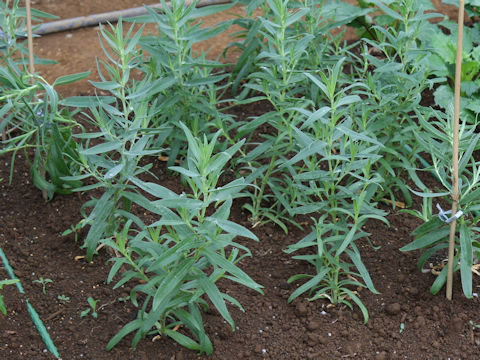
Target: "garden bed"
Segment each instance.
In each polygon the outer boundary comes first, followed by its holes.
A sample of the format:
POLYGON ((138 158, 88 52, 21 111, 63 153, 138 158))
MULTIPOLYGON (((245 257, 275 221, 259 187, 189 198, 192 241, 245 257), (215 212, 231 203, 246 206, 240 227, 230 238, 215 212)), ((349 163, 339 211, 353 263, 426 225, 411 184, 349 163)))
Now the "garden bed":
MULTIPOLYGON (((61 236, 62 232, 81 220, 80 208, 91 194, 56 195, 52 201, 45 203, 40 192, 31 182, 29 165, 23 155, 17 156, 12 184, 8 184, 10 159, 8 155, 0 158, 1 197, 0 218, 0 244, 27 293, 21 296, 13 286, 7 286, 2 291, 8 311, 7 316, 0 319, 0 356, 4 359, 45 359, 54 358, 46 349, 28 314, 25 299, 29 300, 37 310, 63 359, 262 359, 477 359, 480 346, 480 331, 471 325, 480 323, 478 296, 468 300, 462 295, 459 273, 455 274, 454 297, 450 303, 440 294, 433 296, 428 291, 436 276, 420 272, 415 266, 420 252, 400 252, 399 249, 412 241, 410 234, 421 221, 383 204, 379 207, 391 213, 387 216, 390 226, 380 221, 370 220, 364 230, 371 233, 370 242, 381 248, 377 251, 364 239, 356 243, 379 295, 359 288, 359 295, 369 312, 370 320, 365 326, 359 308, 352 311, 345 306, 332 306, 325 300, 308 302, 303 295, 288 304, 287 299, 299 284, 286 282, 293 274, 312 273, 312 269, 307 263, 293 259, 283 251, 309 233, 309 224, 305 221, 303 230, 290 226, 287 234, 272 223, 252 228, 248 213, 242 211, 242 199, 234 200, 230 220, 248 228, 258 236, 259 242, 243 238, 239 242, 249 247, 252 254, 237 265, 263 287, 264 295, 232 282, 220 280, 219 287, 242 304, 245 312, 229 306, 237 330, 233 332, 228 324, 212 306, 204 316, 204 324, 215 349, 210 358, 185 349, 170 339, 147 336, 133 351, 130 346, 132 336, 128 336, 109 352, 105 351, 106 344, 126 324, 135 318, 137 309, 126 300, 133 285, 129 283, 115 290, 106 282, 110 269, 108 260, 112 255, 102 250, 88 263, 84 250, 80 248, 85 231, 81 232, 77 243, 73 235, 61 236), (88 308, 87 297, 98 300, 97 306, 98 318, 79 315, 88 308), (50 279, 43 294, 39 278, 50 279)), ((94 66, 87 60, 99 54, 97 43, 87 39, 95 29, 83 29, 70 33, 61 33, 45 37, 36 41, 39 56, 52 57, 59 49, 61 66, 40 67, 49 80, 62 75, 86 70, 94 66), (72 44, 81 44, 81 54, 72 44), (69 47, 74 53, 66 52, 69 47)), ((151 171, 158 177, 158 183, 176 192, 183 191, 177 176, 167 173, 165 162, 154 158, 151 171)), ((66 17, 74 13, 75 6, 55 9, 56 2, 38 1, 35 7, 66 17)), ((257 116, 268 109, 261 104, 249 104, 235 110, 239 117, 257 116)), ((87 83, 81 82, 60 90, 66 95, 84 95, 94 93, 87 83)), ((95 1, 84 1, 80 8, 100 12, 95 1)), ((474 274, 473 292, 478 292, 480 283, 474 274)), ((138 6, 135 1, 121 1, 124 7, 138 6)), ((0 278, 8 278, 3 269, 0 278)), ((427 177, 426 182, 435 183, 427 177)))

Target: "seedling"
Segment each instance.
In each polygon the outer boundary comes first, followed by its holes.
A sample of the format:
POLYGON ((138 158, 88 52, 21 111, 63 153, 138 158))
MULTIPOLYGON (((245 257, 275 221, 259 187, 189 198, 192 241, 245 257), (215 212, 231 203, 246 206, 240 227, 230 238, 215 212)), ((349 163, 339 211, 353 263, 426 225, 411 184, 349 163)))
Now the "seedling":
MULTIPOLYGON (((8 279, 4 280, 1 280, 0 283, 0 291, 1 291, 4 285, 11 285, 16 283, 20 280, 16 279, 8 279)), ((3 297, 3 295, 0 295, 0 310, 5 316, 7 311, 6 309, 3 297)))
POLYGON ((65 303, 70 301, 70 297, 68 297, 65 295, 58 295, 57 299, 64 304, 65 304, 65 303))
POLYGON ((400 324, 400 328, 399 333, 402 334, 402 333, 405 329, 405 324, 403 322, 400 324))
POLYGON ((480 329, 480 324, 478 324, 474 323, 471 319, 469 322, 472 327, 472 329, 480 329))
POLYGON ((88 297, 87 301, 90 307, 82 311, 81 316, 82 318, 88 315, 89 314, 94 318, 96 319, 98 317, 97 308, 97 304, 99 300, 95 300, 91 297, 88 297))
POLYGON ((52 279, 46 278, 41 277, 37 280, 32 281, 35 283, 38 283, 42 285, 42 293, 45 294, 46 294, 46 285, 49 283, 53 283, 52 279))

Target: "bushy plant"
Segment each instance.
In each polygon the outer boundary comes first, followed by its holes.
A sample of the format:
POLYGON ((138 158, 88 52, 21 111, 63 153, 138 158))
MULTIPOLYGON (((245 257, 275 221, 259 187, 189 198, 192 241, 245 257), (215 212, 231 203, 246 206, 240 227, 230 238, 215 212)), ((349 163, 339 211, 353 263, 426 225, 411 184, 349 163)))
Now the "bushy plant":
MULTIPOLYGON (((197 8, 197 0, 187 3, 183 0, 174 0, 167 4, 162 0, 163 8, 161 12, 147 7, 149 14, 140 18, 132 19, 137 22, 147 22, 156 24, 159 33, 141 37, 139 44, 146 53, 147 57, 142 71, 153 79, 160 79, 165 86, 158 92, 156 105, 158 114, 154 120, 155 126, 166 125, 176 129, 175 125, 180 121, 184 122, 196 137, 201 134, 210 134, 220 129, 225 137, 229 138, 230 131, 237 126, 232 117, 222 112, 219 107, 223 100, 222 95, 228 84, 229 74, 224 71, 227 65, 215 60, 207 60, 207 52, 198 53, 194 51, 194 45, 220 34, 227 29, 231 22, 222 23, 212 27, 202 27, 201 17, 214 14, 229 9, 233 4, 210 6, 203 8, 197 8)), ((186 140, 182 132, 174 131, 168 136, 164 145, 168 147, 168 165, 173 165, 176 159, 185 156, 186 150, 186 140)))
POLYGON ((293 258, 307 261, 313 265, 316 271, 314 275, 302 274, 291 276, 289 282, 307 278, 309 280, 300 286, 291 294, 289 301, 306 292, 312 295, 310 300, 326 298, 334 304, 343 303, 352 308, 352 301, 359 306, 367 322, 368 311, 350 286, 368 287, 372 292, 376 292, 367 270, 361 260, 360 252, 354 242, 369 236, 362 228, 369 219, 377 219, 388 223, 385 218, 386 213, 375 208, 373 197, 384 180, 374 170, 374 166, 381 157, 379 149, 384 146, 365 131, 357 132, 356 116, 360 115, 352 110, 361 99, 356 95, 348 95, 349 91, 358 84, 353 84, 349 87, 341 87, 338 81, 343 62, 341 59, 335 67, 319 77, 307 73, 306 75, 330 102, 318 109, 303 110, 301 125, 295 129, 298 152, 284 165, 290 167, 299 194, 295 206, 291 211, 295 214, 319 214, 312 218, 313 223, 312 232, 295 244, 288 246, 287 253, 302 251, 313 246, 313 254, 297 255, 293 258))
MULTIPOLYGON (((75 175, 79 170, 72 160, 76 157, 74 144, 72 138, 72 131, 77 125, 68 109, 61 107, 55 86, 67 84, 88 76, 89 72, 59 77, 51 86, 47 81, 37 74, 31 74, 28 69, 28 53, 23 43, 25 20, 25 9, 19 7, 19 1, 0 3, 0 52, 2 56, 0 60, 0 133, 2 134, 0 154, 12 152, 10 182, 12 179, 15 157, 18 151, 25 151, 26 158, 30 158, 28 150, 34 149, 33 160, 30 160, 33 183, 44 192, 46 199, 51 199, 54 193, 68 194, 75 188, 82 184, 78 181, 63 180, 63 176, 75 175)), ((51 18, 53 16, 37 11, 32 11, 35 16, 51 18)), ((38 59, 35 63, 49 63, 38 59)))
MULTIPOLYGON (((148 171, 152 164, 143 165, 139 163, 143 157, 159 153, 161 144, 171 130, 166 126, 154 127, 153 121, 157 113, 154 96, 164 87, 160 79, 145 78, 137 81, 131 78, 131 71, 142 64, 141 52, 136 47, 140 38, 142 29, 132 36, 133 25, 124 37, 123 26, 121 21, 115 26, 109 25, 110 31, 105 28, 101 29, 102 37, 109 46, 110 52, 103 46, 110 63, 102 63, 106 72, 106 77, 99 66, 102 82, 92 82, 96 88, 110 92, 111 96, 84 97, 72 100, 75 105, 88 107, 90 113, 84 112, 84 119, 96 127, 97 131, 74 135, 79 141, 77 145, 78 158, 77 163, 82 169, 82 174, 63 178, 72 181, 84 180, 91 177, 91 183, 76 189, 75 191, 84 191, 99 188, 105 192, 98 198, 93 198, 82 206, 83 219, 73 230, 89 226, 89 230, 83 244, 87 249, 87 257, 91 259, 102 239, 112 236, 121 226, 125 219, 134 216, 130 214, 131 201, 123 195, 127 189, 136 189, 130 182, 130 177, 148 171), (94 207, 87 215, 85 208, 94 207)), ((69 229, 65 234, 73 231, 69 229)))
POLYGON ((234 331, 234 323, 226 303, 234 304, 243 310, 239 302, 220 290, 216 284, 223 277, 260 292, 262 287, 256 283, 236 265, 243 257, 252 255, 247 247, 233 241, 238 235, 256 240, 256 236, 247 229, 229 219, 232 200, 240 195, 241 190, 248 185, 242 177, 222 186, 218 184, 224 167, 241 146, 241 142, 216 155, 214 151, 220 132, 216 133, 209 142, 205 135, 202 140, 195 138, 186 125, 181 124, 189 145, 185 167, 175 166, 171 168, 185 178, 191 193, 178 194, 156 183, 144 182, 133 176, 131 182, 155 198, 154 202, 140 194, 128 192, 123 195, 161 218, 148 226, 138 222, 139 229, 131 228, 132 220, 128 220, 123 229, 116 233, 114 239, 108 239, 102 242, 115 250, 120 256, 112 259, 114 264, 108 278, 110 282, 122 266, 127 266, 128 270, 122 274, 115 288, 135 278, 143 282, 132 289, 130 296, 133 303, 140 308, 136 319, 126 325, 107 345, 107 351, 128 334, 134 332, 133 347, 147 334, 160 334, 170 337, 187 348, 211 354, 212 345, 205 331, 200 310, 208 308, 207 297, 234 331), (179 325, 185 326, 189 333, 178 331, 179 325))
MULTIPOLYGON (((478 258, 480 250, 480 228, 476 225, 480 219, 480 204, 478 200, 480 192, 480 165, 473 155, 474 150, 479 146, 480 135, 476 131, 476 125, 469 124, 464 119, 461 127, 459 155, 459 192, 458 213, 451 215, 447 209, 443 210, 451 201, 452 185, 450 184, 451 172, 453 120, 452 112, 446 114, 436 111, 431 111, 430 116, 422 119, 424 131, 417 133, 416 136, 424 151, 429 153, 432 158, 432 166, 426 169, 435 174, 443 189, 430 189, 417 179, 417 186, 424 191, 416 193, 424 198, 422 211, 407 211, 421 219, 425 222, 411 233, 415 240, 399 250, 408 251, 420 249, 424 250, 418 261, 418 269, 423 269, 428 260, 437 253, 444 251, 448 246, 450 227, 449 223, 456 217, 459 225, 459 235, 456 239, 453 267, 454 272, 460 270, 463 291, 466 297, 472 298, 472 267, 474 263, 474 258, 478 258), (440 213, 434 214, 433 201, 436 197, 438 202, 435 206, 440 213)), ((447 267, 444 267, 432 285, 430 292, 435 295, 444 286, 447 276, 447 267)))

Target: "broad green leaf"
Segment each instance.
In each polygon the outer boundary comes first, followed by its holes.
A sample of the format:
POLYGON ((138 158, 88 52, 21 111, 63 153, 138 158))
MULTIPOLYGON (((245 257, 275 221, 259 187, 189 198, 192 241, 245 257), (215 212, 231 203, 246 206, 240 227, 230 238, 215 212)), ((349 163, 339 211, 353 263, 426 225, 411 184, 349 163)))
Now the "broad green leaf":
POLYGON ((119 164, 110 169, 104 176, 104 180, 108 180, 113 178, 121 172, 124 167, 124 164, 122 163, 120 164, 119 164))
POLYGON ((170 298, 176 295, 178 288, 183 282, 190 271, 196 259, 191 258, 185 260, 177 266, 171 269, 167 276, 163 279, 156 292, 153 300, 152 307, 154 313, 160 305, 165 302, 170 298))

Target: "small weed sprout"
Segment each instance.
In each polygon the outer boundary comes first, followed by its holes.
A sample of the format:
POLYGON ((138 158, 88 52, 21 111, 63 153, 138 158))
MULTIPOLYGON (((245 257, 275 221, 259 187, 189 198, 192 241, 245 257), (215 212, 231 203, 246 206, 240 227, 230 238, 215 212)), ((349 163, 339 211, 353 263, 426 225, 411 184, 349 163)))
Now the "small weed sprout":
POLYGON ((93 318, 97 319, 98 318, 97 307, 97 303, 100 301, 95 299, 91 297, 88 297, 87 302, 90 307, 86 309, 81 312, 80 317, 85 317, 90 314, 93 318))
POLYGON ((67 296, 62 294, 63 295, 58 295, 57 298, 60 302, 64 304, 70 301, 70 297, 67 296))
MULTIPOLYGON (((17 283, 20 280, 16 279, 6 279, 0 281, 0 292, 3 288, 3 286, 10 285, 17 283)), ((3 295, 0 294, 0 312, 2 312, 5 316, 7 312, 5 304, 3 295)))
POLYGON ((39 279, 35 280, 33 280, 34 283, 38 283, 42 285, 42 293, 45 294, 46 294, 46 285, 49 283, 53 283, 53 280, 46 278, 40 277, 39 279))

